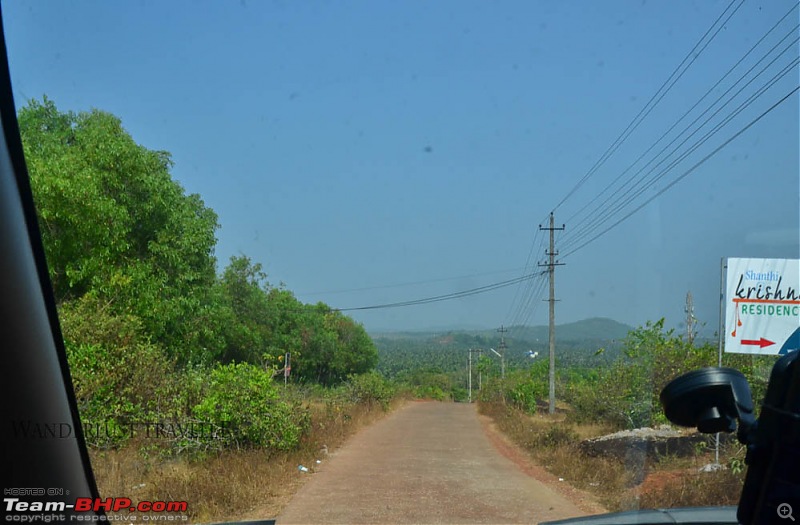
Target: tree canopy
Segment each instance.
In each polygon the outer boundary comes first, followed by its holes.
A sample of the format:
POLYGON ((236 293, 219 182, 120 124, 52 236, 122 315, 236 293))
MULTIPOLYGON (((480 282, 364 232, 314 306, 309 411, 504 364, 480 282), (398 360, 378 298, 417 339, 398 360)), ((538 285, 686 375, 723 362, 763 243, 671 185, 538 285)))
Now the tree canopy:
MULTIPOLYGON (((304 305, 288 290, 270 285, 261 265, 244 255, 233 257, 218 276, 215 251, 218 216, 197 194, 189 194, 171 175, 172 161, 169 152, 150 150, 136 143, 116 116, 96 109, 84 112, 60 112, 53 101, 45 97, 41 101, 33 100, 19 111, 18 117, 54 292, 63 318, 88 331, 94 311, 118 319, 135 332, 137 340, 149 341, 176 363, 245 362, 268 368, 280 368, 283 354, 292 352, 294 372, 302 379, 330 384, 342 381, 350 374, 368 371, 377 363, 377 351, 361 325, 324 304, 304 305)), ((86 344, 108 345, 109 337, 96 341, 70 328, 64 332, 86 344)))

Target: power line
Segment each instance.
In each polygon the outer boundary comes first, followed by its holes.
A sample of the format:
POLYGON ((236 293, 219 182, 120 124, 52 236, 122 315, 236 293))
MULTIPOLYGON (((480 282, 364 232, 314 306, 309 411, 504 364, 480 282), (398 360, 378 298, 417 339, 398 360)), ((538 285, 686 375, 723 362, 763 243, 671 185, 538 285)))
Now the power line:
MULTIPOLYGON (((605 205, 629 184, 646 168, 651 164, 707 113, 735 87, 743 80, 781 44, 789 36, 793 34, 800 25, 798 25, 778 42, 732 85, 688 125, 668 144, 663 148, 649 161, 630 177, 600 204, 593 209, 590 214, 591 218, 588 223, 578 224, 572 237, 565 241, 564 247, 567 247, 585 236, 599 225, 607 221, 610 216, 629 203, 633 199, 628 199, 622 205, 618 204, 641 184, 642 180, 627 189, 623 195, 613 204, 603 209, 605 205)), ((658 166, 664 162, 694 135, 704 127, 715 116, 724 108, 730 104, 744 89, 760 76, 785 53, 792 48, 799 39, 795 39, 743 86, 723 104, 663 159, 654 166, 648 173, 652 173, 658 166)), ((674 125, 649 147, 645 154, 653 149, 675 126, 682 119, 698 105, 696 103, 692 108, 673 124, 674 125)), ((638 162, 643 158, 643 154, 627 168, 600 194, 604 193, 638 162)), ((718 81, 701 99, 705 98, 719 83, 718 81)), ((651 179, 644 189, 652 185, 655 181, 651 179)), ((774 84, 774 76, 767 88, 774 84)), ((762 86, 758 91, 762 92, 766 89, 762 86)), ((722 78, 727 77, 731 70, 722 78)), ((727 121, 732 117, 728 116, 727 121)), ((635 195, 640 195, 641 191, 635 195)), ((751 103, 753 99, 751 94, 751 103)))
MULTIPOLYGON (((524 326, 535 315, 545 286, 547 271, 545 270, 540 272, 539 279, 529 281, 526 285, 525 291, 518 306, 515 316, 509 324, 511 326, 524 326)), ((542 237, 536 248, 536 252, 539 253, 546 251, 546 238, 542 237)), ((535 266, 539 266, 538 259, 535 266)))
POLYGON ((547 280, 543 277, 548 274, 546 270, 541 272, 541 278, 536 283, 536 288, 532 290, 524 307, 524 314, 520 320, 516 324, 519 326, 524 326, 528 325, 529 321, 534 318, 541 303, 545 287, 547 280))
MULTIPOLYGON (((562 246, 573 247, 564 257, 576 252, 606 233, 683 179, 745 132, 800 89, 796 88, 750 122, 707 155, 619 220, 590 239, 585 240, 605 223, 629 205, 728 124, 797 65, 796 60, 786 66, 686 150, 679 153, 680 149, 726 107, 730 105, 744 90, 765 72, 799 40, 796 40, 784 49, 694 130, 693 126, 716 106, 738 85, 742 82, 790 36, 795 34, 800 25, 796 25, 724 92, 649 161, 598 206, 592 206, 615 187, 619 181, 663 141, 723 83, 775 31, 798 6, 794 5, 678 119, 643 153, 585 206, 572 216, 587 215, 562 246), (689 133, 677 146, 659 160, 665 152, 687 133, 689 133), (631 182, 653 163, 653 167, 631 186, 631 182), (666 163, 666 167, 651 177, 649 176, 666 163)), ((731 12, 733 0, 690 52, 693 58, 687 62, 687 56, 603 155, 556 206, 555 210, 580 189, 619 148, 681 77, 741 6, 743 2, 739 2, 731 12), (710 33, 712 37, 703 43, 710 33), (724 18, 724 23, 716 26, 724 18)), ((544 289, 544 279, 531 279, 524 284, 525 290, 517 304, 518 292, 508 313, 514 310, 511 326, 515 325, 525 312, 531 315, 539 303, 530 304, 533 298, 540 298, 544 289)), ((531 250, 536 245, 535 235, 531 250)), ((517 291, 523 290, 520 284, 517 291)))
MULTIPOLYGON (((628 125, 590 169, 562 199, 556 204, 554 211, 558 208, 578 190, 611 157, 644 120, 688 69, 697 59, 730 19, 738 10, 745 0, 739 0, 739 4, 735 7, 722 24, 719 23, 725 15, 738 0, 732 0, 695 45, 688 53, 628 125), (704 45, 703 42, 718 24, 720 25, 704 45)), ((574 218, 570 217, 569 222, 574 218)))
POLYGON ((343 308, 335 309, 339 311, 358 311, 413 306, 438 302, 471 296, 485 293, 516 284, 535 277, 538 272, 511 279, 467 290, 452 293, 406 301, 357 307, 343 308))
MULTIPOLYGON (((523 271, 524 273, 528 273, 535 248, 537 239, 540 233, 541 232, 537 229, 534 235, 528 255, 525 264, 523 271)), ((509 304, 509 309, 506 315, 507 319, 511 318, 511 312, 517 304, 517 300, 522 286, 521 284, 520 286, 516 288, 515 293, 512 300, 509 304)), ((529 288, 531 285, 531 280, 526 283, 529 288)), ((516 311, 513 317, 516 317, 517 313, 516 311)))
POLYGON ((379 285, 356 288, 308 292, 298 292, 297 295, 329 295, 383 289, 395 288, 451 281, 484 276, 497 275, 514 272, 523 271, 523 276, 528 267, 518 267, 509 269, 489 272, 477 273, 459 276, 433 279, 424 280, 400 283, 384 285, 379 285))
POLYGON ((634 209, 607 228, 562 256, 565 257, 576 252, 600 237, 618 225, 637 212, 656 198, 668 190, 711 158, 768 114, 779 106, 799 90, 800 86, 797 86, 770 107, 711 152, 678 177, 634 209))
MULTIPOLYGON (((533 279, 526 282, 518 286, 516 290, 506 317, 509 321, 509 326, 517 325, 519 320, 524 316, 534 288, 537 284, 533 279), (524 292, 520 293, 524 285, 524 292), (513 309, 514 315, 510 315, 513 309)), ((537 240, 541 234, 541 230, 537 229, 532 242, 525 265, 525 273, 529 273, 530 269, 532 268, 533 254, 540 252, 544 238, 537 244, 537 240)), ((543 219, 540 223, 545 221, 543 219)))
MULTIPOLYGON (((633 178, 629 179, 598 207, 599 215, 592 214, 592 220, 581 227, 564 245, 574 246, 582 241, 662 178, 679 163, 719 131, 787 73, 798 64, 796 60, 758 90, 710 131, 663 170, 647 181, 640 180, 628 188, 620 198, 604 208, 633 178)), ((514 310, 512 325, 524 316, 529 317, 537 304, 530 308, 532 300, 541 296, 545 279, 536 279, 548 272, 534 272, 512 279, 472 289, 419 299, 357 307, 336 309, 340 311, 357 311, 421 305, 477 295, 512 285, 518 285, 507 316, 514 310)), ((690 52, 656 92, 628 126, 589 171, 557 205, 554 209, 559 207, 581 187, 623 143, 683 75, 716 36, 724 25, 742 5, 743 0, 729 13, 722 24, 714 32, 714 28, 738 0, 733 0, 690 52), (713 30, 711 38, 703 42, 713 30)), ((606 233, 683 179, 796 92, 796 88, 740 130, 712 152, 629 213, 595 236, 566 253, 564 257, 576 252, 606 233)), ((626 173, 659 143, 751 54, 753 50, 798 6, 794 6, 758 42, 679 119, 629 167, 612 182, 600 195, 609 190, 626 173)), ((777 57, 738 91, 646 174, 651 174, 736 97, 771 65, 776 61, 777 57)), ((722 95, 642 168, 634 176, 638 175, 709 111, 777 47, 778 43, 722 95)), ((503 272, 493 272, 467 276, 362 288, 315 293, 338 293, 405 286, 458 279, 503 272)), ((532 242, 523 272, 528 272, 533 253, 537 248, 538 230, 532 242)), ((589 204, 597 202, 598 195, 589 204)), ((581 211, 589 210, 588 206, 581 211)))
MULTIPOLYGON (((716 134, 726 125, 748 107, 797 65, 800 60, 795 59, 734 110, 724 119, 710 130, 664 169, 652 176, 645 184, 637 190, 641 181, 627 190, 614 206, 599 214, 597 219, 588 227, 584 227, 583 231, 564 243, 565 249, 573 246, 594 232, 613 217, 660 180, 676 166, 716 134), (630 196, 630 192, 635 190, 634 194, 630 196)), ((725 106, 722 106, 693 133, 682 142, 678 147, 682 146, 687 140, 699 130, 725 106)), ((671 155, 677 151, 676 147, 671 153, 648 172, 650 174, 671 155)), ((737 96, 740 90, 731 100, 737 96)), ((650 202, 652 198, 645 202, 650 202)))
MULTIPOLYGON (((688 116, 696 108, 753 52, 771 34, 777 29, 780 25, 799 5, 795 4, 712 86, 705 92, 701 98, 678 119, 673 123, 671 127, 608 185, 591 199, 587 205, 583 206, 574 214, 570 217, 569 221, 583 214, 593 219, 597 219, 597 210, 601 208, 628 183, 632 180, 635 175, 630 178, 610 196, 605 199, 602 204, 593 209, 590 207, 607 192, 629 171, 674 130, 676 126, 688 116)), ((737 84, 743 80, 753 69, 767 57, 788 37, 795 34, 800 24, 796 26, 766 53, 724 93, 690 124, 671 142, 660 151, 650 162, 654 160, 679 137, 684 133, 706 113, 737 84)), ((582 223, 588 219, 582 219, 573 228, 573 236, 577 236, 583 230, 582 223)))

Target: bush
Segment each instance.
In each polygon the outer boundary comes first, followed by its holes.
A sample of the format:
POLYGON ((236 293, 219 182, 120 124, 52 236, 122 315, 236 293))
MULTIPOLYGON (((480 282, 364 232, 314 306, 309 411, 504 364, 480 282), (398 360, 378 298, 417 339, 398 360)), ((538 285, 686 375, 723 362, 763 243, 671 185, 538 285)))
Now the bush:
POLYGON ((447 401, 451 400, 450 394, 443 391, 440 387, 433 385, 422 385, 414 388, 413 391, 415 397, 421 399, 429 399, 439 401, 447 401))
POLYGON ((645 326, 630 331, 623 343, 623 355, 610 366, 599 370, 595 380, 573 383, 566 388, 565 398, 573 407, 570 417, 577 422, 600 422, 609 423, 618 428, 634 428, 654 425, 666 422, 659 400, 660 392, 667 383, 680 374, 702 367, 716 364, 716 350, 708 344, 697 347, 690 344, 674 334, 673 330, 664 330, 664 318, 654 323, 648 321, 645 326))
POLYGON ((202 401, 193 407, 192 414, 203 422, 219 430, 218 434, 210 435, 203 434, 200 440, 186 446, 190 448, 218 447, 220 443, 226 446, 244 447, 249 446, 262 447, 273 450, 288 450, 297 447, 301 437, 309 427, 308 410, 296 404, 287 403, 280 400, 278 390, 273 382, 271 374, 253 365, 239 363, 215 367, 210 373, 207 387, 202 401))
POLYGON ((358 375, 350 375, 348 383, 348 387, 352 401, 370 406, 374 404, 380 404, 383 409, 387 410, 390 402, 393 398, 395 394, 395 387, 379 373, 375 371, 372 371, 367 373, 358 375))
POLYGON ((162 349, 142 336, 138 318, 114 314, 107 303, 85 296, 79 300, 61 305, 59 311, 73 386, 86 439, 90 445, 102 447, 119 446, 132 435, 129 425, 145 421, 166 402, 163 395, 174 372, 174 362, 168 359, 162 349))
POLYGON ((543 381, 536 376, 535 372, 529 373, 530 372, 520 370, 514 372, 509 375, 505 382, 505 392, 504 396, 507 402, 513 406, 529 414, 535 414, 537 409, 537 403, 547 398, 548 394, 548 385, 547 381, 543 381))
POLYGON ((529 414, 535 414, 537 410, 537 404, 545 400, 548 396, 547 363, 543 361, 526 370, 516 370, 508 372, 505 378, 492 378, 485 382, 483 390, 479 393, 479 401, 487 403, 504 403, 529 414))

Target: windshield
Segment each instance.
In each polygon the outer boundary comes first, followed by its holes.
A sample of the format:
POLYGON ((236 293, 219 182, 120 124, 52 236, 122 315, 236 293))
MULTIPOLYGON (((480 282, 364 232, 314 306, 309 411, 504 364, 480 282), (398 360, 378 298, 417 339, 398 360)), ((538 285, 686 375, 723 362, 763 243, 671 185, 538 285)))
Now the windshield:
POLYGON ((800 324, 800 135, 798 131, 798 5, 796 1, 605 2, 103 2, 47 3, 4 1, 3 15, 19 125, 83 431, 100 495, 131 500, 108 515, 189 522, 276 519, 281 523, 536 522, 639 508, 737 505, 745 473, 745 448, 730 434, 704 434, 669 423, 658 396, 669 380, 699 367, 720 365, 741 370, 759 407, 771 368, 800 324))

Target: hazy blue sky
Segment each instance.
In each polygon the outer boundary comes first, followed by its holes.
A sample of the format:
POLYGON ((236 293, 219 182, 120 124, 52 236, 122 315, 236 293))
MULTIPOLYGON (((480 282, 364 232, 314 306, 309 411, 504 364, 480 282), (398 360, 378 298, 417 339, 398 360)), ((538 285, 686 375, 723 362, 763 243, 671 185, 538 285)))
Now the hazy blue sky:
MULTIPOLYGON (((272 283, 283 282, 304 301, 322 300, 341 308, 435 296, 521 276, 539 223, 592 167, 720 15, 730 1, 591 1, 227 2, 28 2, 9 0, 3 6, 17 106, 46 94, 63 110, 103 109, 116 114, 139 143, 174 154, 174 176, 218 213, 221 225, 217 255, 223 265, 232 254, 245 253, 263 264, 272 283), (424 284, 390 287, 386 285, 433 280, 424 284)), ((557 272, 558 322, 602 315, 633 324, 665 316, 673 326, 682 321, 685 294, 691 289, 706 336, 716 331, 720 257, 799 257, 798 96, 794 95, 709 161, 607 235, 566 257, 557 272)), ((590 219, 587 205, 703 95, 797 2, 746 0, 681 78, 612 157, 581 188, 556 209, 556 223, 567 222, 556 248, 590 219)), ((424 306, 353 313, 369 330, 464 326, 494 327, 514 321, 545 324, 547 310, 537 294, 530 301, 538 310, 522 310, 530 289, 514 286, 487 294, 424 306)), ((682 129, 783 37, 789 49, 711 122, 718 121, 797 57, 797 8, 675 131, 682 129)), ((637 201, 652 195, 798 85, 797 66, 637 201)), ((532 263, 545 256, 537 238, 532 263)))

